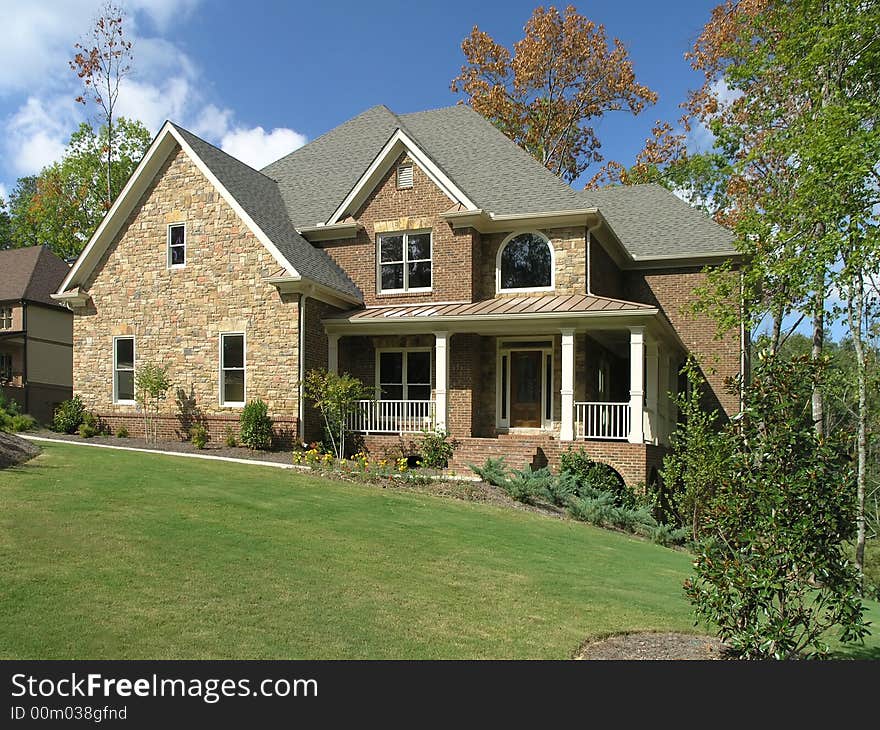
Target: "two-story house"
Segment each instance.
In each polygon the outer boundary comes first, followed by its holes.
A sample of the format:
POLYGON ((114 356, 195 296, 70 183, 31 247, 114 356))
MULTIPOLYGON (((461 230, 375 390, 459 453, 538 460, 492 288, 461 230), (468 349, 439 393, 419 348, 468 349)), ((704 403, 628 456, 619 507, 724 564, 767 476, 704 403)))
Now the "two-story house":
MULTIPOLYGON (((447 429, 460 441, 456 464, 505 453, 514 464, 557 459, 562 448, 577 442, 633 482, 648 480, 659 462, 677 415, 669 395, 677 391, 679 367, 691 352, 703 363, 715 405, 732 414, 738 409, 722 382, 742 370, 745 344, 739 332, 716 340, 714 322, 686 313, 693 289, 704 281, 703 269, 735 257, 729 233, 664 189, 651 185, 591 191, 574 191, 465 105, 399 116, 378 105, 258 172, 172 123, 167 122, 55 296, 74 311, 74 390, 110 424, 135 418, 134 377, 140 362, 168 363, 172 381, 196 401, 217 437, 249 399, 265 399, 282 435, 300 440, 320 437, 321 423, 302 396, 303 373, 315 366, 350 372, 375 388, 376 401, 364 401, 352 424, 370 449, 393 448, 425 428, 447 429)), ((164 431, 173 434, 178 422, 169 410, 164 431)))
POLYGON ((0 390, 6 398, 16 401, 22 410, 43 423, 51 422, 55 405, 71 397, 72 381, 72 347, 73 325, 71 313, 50 298, 70 271, 69 266, 46 247, 35 246, 27 248, 0 250, 0 390))

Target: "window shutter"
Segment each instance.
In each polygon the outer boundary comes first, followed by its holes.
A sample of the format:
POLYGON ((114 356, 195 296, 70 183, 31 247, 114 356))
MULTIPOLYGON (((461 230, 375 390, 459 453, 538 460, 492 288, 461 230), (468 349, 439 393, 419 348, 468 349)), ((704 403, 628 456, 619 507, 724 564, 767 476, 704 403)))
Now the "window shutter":
POLYGON ((402 165, 397 168, 397 185, 398 189, 413 188, 413 169, 412 165, 402 165))

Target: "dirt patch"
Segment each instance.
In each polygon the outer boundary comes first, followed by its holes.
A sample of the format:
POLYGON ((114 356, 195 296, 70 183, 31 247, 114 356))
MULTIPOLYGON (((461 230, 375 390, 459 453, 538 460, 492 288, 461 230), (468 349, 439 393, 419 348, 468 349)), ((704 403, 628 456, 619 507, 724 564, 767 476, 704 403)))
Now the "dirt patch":
POLYGON ((633 633, 613 636, 585 644, 575 658, 583 660, 714 660, 725 659, 725 646, 719 639, 710 636, 675 633, 633 633))
POLYGON ((0 432, 0 469, 16 465, 28 460, 39 454, 41 450, 36 444, 9 433, 0 432))

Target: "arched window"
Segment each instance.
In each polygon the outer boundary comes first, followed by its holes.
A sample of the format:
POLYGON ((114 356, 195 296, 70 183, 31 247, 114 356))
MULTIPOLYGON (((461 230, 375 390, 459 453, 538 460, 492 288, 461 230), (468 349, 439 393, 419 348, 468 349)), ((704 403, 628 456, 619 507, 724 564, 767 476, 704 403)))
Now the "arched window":
POLYGON ((552 290, 554 280, 553 269, 554 259, 552 246, 546 237, 536 232, 527 232, 513 235, 503 243, 499 250, 497 264, 497 287, 499 291, 532 290, 552 290))

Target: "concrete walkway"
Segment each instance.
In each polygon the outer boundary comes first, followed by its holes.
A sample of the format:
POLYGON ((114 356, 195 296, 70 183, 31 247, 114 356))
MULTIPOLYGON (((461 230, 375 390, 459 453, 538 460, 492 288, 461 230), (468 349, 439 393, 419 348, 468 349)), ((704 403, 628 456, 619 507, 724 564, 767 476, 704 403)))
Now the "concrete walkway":
POLYGON ((94 443, 86 443, 62 439, 57 439, 28 435, 20 432, 18 435, 25 439, 36 442, 45 442, 78 446, 109 449, 152 454, 228 462, 241 464, 265 466, 286 469, 294 469, 306 471, 311 471, 308 467, 297 465, 251 459, 217 456, 212 455, 138 448, 94 443))

